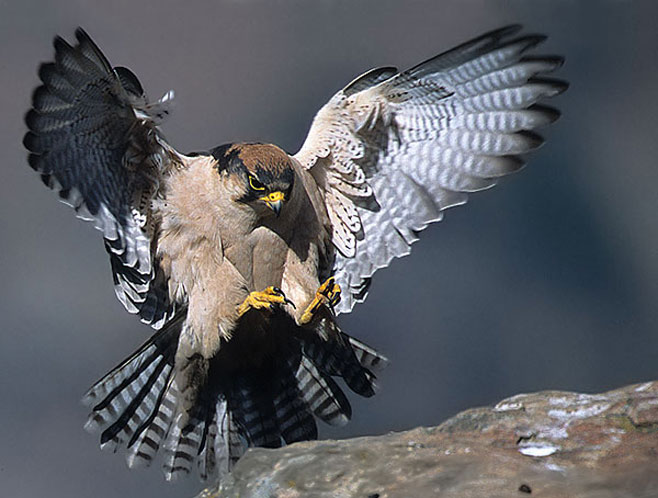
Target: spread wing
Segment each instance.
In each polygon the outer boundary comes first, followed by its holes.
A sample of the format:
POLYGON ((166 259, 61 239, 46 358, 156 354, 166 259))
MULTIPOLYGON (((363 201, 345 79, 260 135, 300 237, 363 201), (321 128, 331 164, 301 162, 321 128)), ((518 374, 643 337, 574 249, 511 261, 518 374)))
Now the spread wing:
POLYGON ((137 78, 126 68, 112 66, 85 32, 79 28, 76 32, 77 44, 73 47, 61 38, 54 39, 55 61, 41 65, 39 75, 43 83, 33 93, 32 108, 24 118, 29 129, 24 139, 24 145, 29 151, 29 165, 38 172, 46 185, 57 191, 61 199, 72 206, 80 218, 90 220, 102 232, 113 270, 116 294, 129 312, 139 314, 143 321, 159 328, 175 310, 169 298, 163 276, 154 260, 154 236, 158 222, 151 210, 152 201, 157 196, 161 178, 179 162, 179 154, 166 143, 156 125, 168 114, 167 106, 171 93, 154 103, 149 103, 137 78))
POLYGON ((499 177, 517 170, 523 165, 522 155, 539 146, 543 140, 530 131, 556 120, 558 111, 535 104, 541 99, 559 94, 567 84, 542 76, 560 67, 562 59, 554 57, 530 57, 525 54, 543 40, 543 36, 514 37, 521 27, 511 26, 487 34, 402 72, 390 67, 375 69, 359 77, 338 93, 317 113, 303 146, 295 156, 314 178, 323 198, 331 225, 333 243, 337 250, 333 270, 343 292, 337 312, 349 312, 355 303, 365 299, 371 277, 376 270, 388 266, 392 258, 407 255, 420 230, 442 218, 444 209, 467 202, 467 193, 492 187, 499 177))

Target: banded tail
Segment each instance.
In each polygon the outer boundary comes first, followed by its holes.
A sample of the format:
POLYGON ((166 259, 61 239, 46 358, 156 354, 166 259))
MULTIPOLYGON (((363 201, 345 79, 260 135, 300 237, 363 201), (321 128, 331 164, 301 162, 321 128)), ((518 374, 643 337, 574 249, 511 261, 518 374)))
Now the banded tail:
POLYGON ((187 411, 181 409, 188 379, 174 363, 183 320, 175 319, 90 389, 82 401, 93 408, 84 428, 90 431, 101 430, 101 447, 116 450, 121 447, 127 447, 126 457, 129 467, 148 466, 161 452, 165 479, 173 480, 192 471, 195 463, 202 480, 217 478, 228 472, 249 446, 277 447, 299 441, 318 438, 314 415, 330 425, 343 425, 351 416, 351 405, 333 377, 342 377, 350 388, 359 395, 369 397, 375 393, 375 372, 388 361, 371 348, 340 331, 331 320, 323 320, 316 332, 287 325, 285 335, 272 329, 273 345, 258 366, 244 364, 237 367, 232 362, 245 348, 253 346, 249 338, 234 337, 222 345, 218 354, 210 360, 206 380, 198 387, 195 402, 187 411))

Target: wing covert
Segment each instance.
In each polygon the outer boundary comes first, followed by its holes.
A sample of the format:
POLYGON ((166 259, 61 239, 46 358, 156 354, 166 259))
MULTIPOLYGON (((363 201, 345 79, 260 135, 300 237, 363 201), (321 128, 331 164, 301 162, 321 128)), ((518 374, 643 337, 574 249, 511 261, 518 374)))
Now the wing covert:
POLYGON ((58 192, 60 199, 73 207, 78 217, 91 221, 103 234, 106 249, 110 256, 117 296, 130 313, 138 313, 145 322, 157 327, 161 326, 174 310, 154 256, 153 238, 158 222, 151 210, 151 203, 158 194, 160 179, 177 163, 179 155, 166 143, 157 126, 168 113, 170 93, 157 102, 149 103, 136 76, 127 68, 113 67, 85 32, 78 27, 75 34, 78 43, 73 47, 59 37, 54 40, 55 60, 40 67, 39 74, 42 84, 33 93, 32 108, 24 118, 29 129, 24 138, 30 166, 38 172, 46 185, 58 192))
POLYGON ((543 140, 532 131, 553 121, 560 115, 556 110, 536 104, 542 99, 554 96, 567 89, 565 83, 544 77, 562 64, 562 58, 527 56, 528 51, 545 39, 542 35, 515 36, 521 27, 511 26, 484 35, 402 72, 387 67, 369 71, 336 94, 316 115, 304 144, 295 156, 314 178, 324 200, 331 226, 333 243, 336 250, 333 272, 344 291, 337 312, 350 312, 355 303, 365 299, 372 275, 377 269, 387 266, 393 258, 408 254, 420 231, 430 223, 441 220, 444 209, 465 203, 468 193, 493 187, 498 177, 514 172, 523 166, 523 155, 539 146, 543 140))

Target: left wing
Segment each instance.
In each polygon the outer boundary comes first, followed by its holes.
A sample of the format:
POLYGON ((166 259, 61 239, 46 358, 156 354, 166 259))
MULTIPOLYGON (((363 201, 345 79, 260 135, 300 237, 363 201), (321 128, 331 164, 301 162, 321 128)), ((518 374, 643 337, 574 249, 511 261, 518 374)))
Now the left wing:
POLYGON ((43 84, 36 89, 32 98, 32 108, 24 118, 29 129, 24 138, 24 145, 30 152, 28 158, 30 166, 41 174, 41 178, 47 186, 58 191, 60 199, 73 207, 80 218, 91 221, 103 234, 106 249, 110 256, 117 296, 129 312, 138 314, 144 322, 158 329, 175 311, 175 305, 169 297, 167 284, 154 256, 155 250, 154 234, 159 223, 150 209, 163 177, 182 163, 181 155, 166 142, 157 125, 168 115, 169 93, 160 101, 149 103, 136 76, 127 68, 113 67, 86 33, 79 27, 76 31, 77 44, 72 46, 58 36, 55 40, 55 62, 40 65, 39 76, 43 84))
POLYGON ((387 67, 372 70, 359 77, 338 93, 317 113, 304 144, 295 157, 313 176, 323 198, 331 225, 333 243, 337 250, 333 268, 336 279, 343 289, 342 299, 336 308, 336 312, 350 312, 355 303, 365 299, 371 277, 377 269, 388 266, 392 258, 407 255, 419 232, 430 223, 441 219, 446 208, 466 203, 468 193, 492 187, 497 178, 517 170, 524 164, 521 155, 539 146, 543 139, 529 131, 553 121, 560 115, 557 111, 535 104, 542 98, 555 96, 567 88, 565 83, 540 76, 558 68, 563 60, 555 57, 526 57, 525 53, 545 39, 534 35, 512 38, 521 27, 511 26, 484 35, 403 72, 387 67))

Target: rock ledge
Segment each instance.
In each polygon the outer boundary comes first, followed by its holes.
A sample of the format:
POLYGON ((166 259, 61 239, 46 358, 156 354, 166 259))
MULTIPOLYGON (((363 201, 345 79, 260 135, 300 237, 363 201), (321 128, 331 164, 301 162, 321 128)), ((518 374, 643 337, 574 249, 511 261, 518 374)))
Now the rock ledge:
POLYGON ((204 491, 198 498, 232 497, 249 498, 405 498, 416 497, 459 498, 482 497, 621 498, 658 497, 658 381, 634 385, 597 395, 555 391, 516 395, 493 406, 467 410, 436 427, 416 429, 399 433, 337 441, 321 441, 300 443, 276 450, 250 449, 218 489, 204 491))

